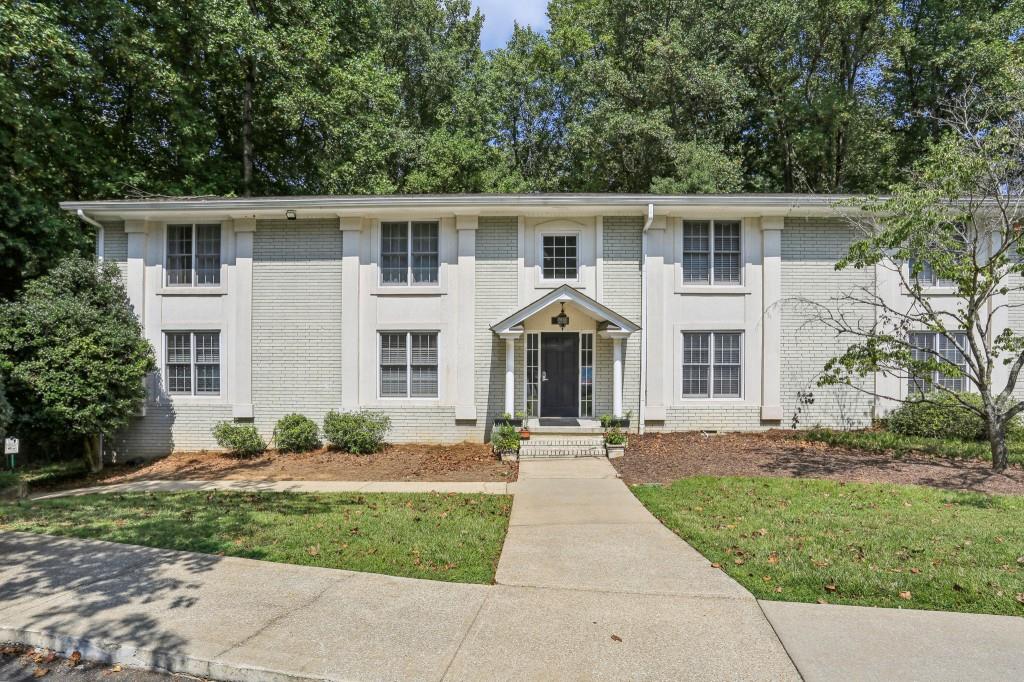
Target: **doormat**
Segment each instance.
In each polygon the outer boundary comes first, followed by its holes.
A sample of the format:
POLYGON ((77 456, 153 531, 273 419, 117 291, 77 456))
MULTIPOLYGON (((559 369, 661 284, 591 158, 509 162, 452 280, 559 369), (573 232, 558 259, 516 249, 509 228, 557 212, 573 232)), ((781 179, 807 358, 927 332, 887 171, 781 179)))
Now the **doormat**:
POLYGON ((572 427, 579 426, 579 421, 575 418, 539 418, 539 426, 560 427, 572 427))

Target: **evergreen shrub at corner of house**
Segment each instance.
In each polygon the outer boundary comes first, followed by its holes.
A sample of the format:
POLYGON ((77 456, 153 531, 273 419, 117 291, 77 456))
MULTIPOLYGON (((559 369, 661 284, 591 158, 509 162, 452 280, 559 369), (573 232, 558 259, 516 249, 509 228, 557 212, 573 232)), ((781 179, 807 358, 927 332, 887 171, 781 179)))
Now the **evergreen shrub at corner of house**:
POLYGON ((249 457, 263 453, 267 448, 267 444, 257 431, 256 427, 250 424, 240 424, 224 421, 216 424, 211 432, 219 446, 227 449, 233 454, 238 456, 249 457))
POLYGON ((377 452, 382 449, 391 424, 389 417, 383 413, 363 410, 365 411, 345 412, 329 411, 324 419, 323 432, 328 443, 343 451, 358 454, 367 454, 377 452))
POLYGON ((319 448, 321 444, 319 436, 319 429, 315 422, 301 414, 289 414, 278 420, 273 433, 273 441, 276 448, 283 452, 306 452, 319 448))
MULTIPOLYGON (((966 408, 958 401, 958 397, 969 403, 978 407, 982 406, 981 397, 976 394, 964 392, 956 395, 939 391, 928 394, 925 398, 906 403, 891 413, 887 420, 887 428, 895 433, 907 436, 938 438, 952 438, 968 441, 982 441, 988 438, 985 421, 980 415, 966 408)), ((1019 420, 1015 420, 1007 429, 1008 435, 1020 433, 1021 425, 1019 420)))
POLYGON ((494 450, 499 453, 508 453, 518 451, 520 442, 520 436, 515 427, 508 425, 503 425, 494 429, 492 433, 491 443, 494 450))

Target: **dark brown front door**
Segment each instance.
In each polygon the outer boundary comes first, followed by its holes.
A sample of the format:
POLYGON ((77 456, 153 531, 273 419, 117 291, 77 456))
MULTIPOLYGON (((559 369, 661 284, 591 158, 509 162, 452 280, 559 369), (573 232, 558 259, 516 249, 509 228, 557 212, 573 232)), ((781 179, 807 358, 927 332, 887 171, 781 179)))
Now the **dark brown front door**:
POLYGON ((541 416, 550 417, 578 417, 579 365, 579 335, 575 333, 541 333, 541 397, 540 406, 541 416))

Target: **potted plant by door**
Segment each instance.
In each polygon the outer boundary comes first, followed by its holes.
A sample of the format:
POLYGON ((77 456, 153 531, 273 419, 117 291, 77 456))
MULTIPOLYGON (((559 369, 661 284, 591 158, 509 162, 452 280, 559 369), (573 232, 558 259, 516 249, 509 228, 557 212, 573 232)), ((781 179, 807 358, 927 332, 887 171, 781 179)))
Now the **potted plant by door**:
POLYGON ((520 415, 522 413, 517 413, 516 417, 506 411, 501 416, 494 418, 493 423, 494 427, 509 426, 517 427, 522 426, 523 421, 520 415))
POLYGON ((605 432, 604 439, 607 457, 610 459, 622 457, 627 443, 627 435, 617 426, 613 426, 605 432))
POLYGON ((521 441, 522 440, 529 440, 530 436, 530 432, 527 426, 526 416, 524 412, 516 412, 516 419, 519 420, 522 425, 519 431, 521 441))
POLYGON ((601 426, 606 429, 613 427, 628 428, 631 422, 632 411, 628 411, 624 417, 613 417, 615 416, 605 414, 600 417, 601 426))

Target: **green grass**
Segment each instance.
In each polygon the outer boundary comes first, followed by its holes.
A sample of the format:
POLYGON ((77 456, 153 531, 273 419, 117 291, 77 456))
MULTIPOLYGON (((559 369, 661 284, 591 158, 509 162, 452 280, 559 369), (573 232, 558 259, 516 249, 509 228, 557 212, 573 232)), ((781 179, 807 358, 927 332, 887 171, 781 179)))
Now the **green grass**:
POLYGON ((0 470, 0 490, 18 484, 22 479, 21 475, 16 471, 0 470))
POLYGON ((98 539, 144 546, 226 555, 279 562, 456 582, 491 583, 507 528, 511 497, 494 495, 249 493, 235 492, 99 494, 0 505, 0 531, 20 531, 98 539))
POLYGON ((680 480, 668 486, 635 485, 633 492, 656 517, 761 599, 926 609, 1024 616, 1024 497, 949 492, 926 487, 767 478, 699 477, 680 480))
POLYGON ((80 459, 73 459, 48 463, 36 466, 32 466, 18 470, 22 478, 30 487, 43 488, 72 480, 81 479, 87 475, 88 470, 84 462, 80 459))
MULTIPOLYGON (((822 428, 813 428, 808 430, 794 432, 793 437, 797 439, 825 443, 830 445, 860 449, 873 452, 890 452, 898 456, 908 454, 915 451, 953 459, 979 459, 991 462, 991 451, 987 442, 967 441, 955 439, 947 439, 905 436, 882 430, 872 431, 840 431, 822 428)), ((1008 441, 1009 459, 1011 464, 1024 465, 1024 439, 1017 437, 1008 441)))

